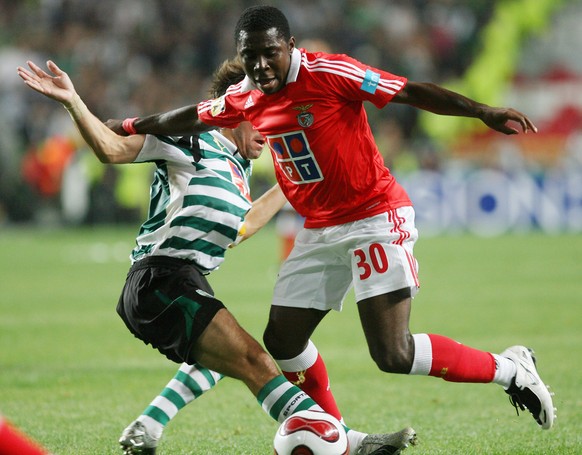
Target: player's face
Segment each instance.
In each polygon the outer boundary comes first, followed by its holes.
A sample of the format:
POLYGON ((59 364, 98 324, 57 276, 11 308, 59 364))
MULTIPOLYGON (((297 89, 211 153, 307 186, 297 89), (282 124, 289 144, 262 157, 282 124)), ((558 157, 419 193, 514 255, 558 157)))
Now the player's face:
POLYGON ((238 127, 232 130, 233 141, 236 145, 241 155, 246 159, 250 160, 259 158, 263 150, 265 143, 265 138, 247 121, 245 121, 240 123, 238 127))
POLYGON ((290 66, 292 52, 295 46, 294 38, 293 37, 288 41, 281 37, 276 28, 274 27, 266 31, 260 32, 251 32, 241 31, 237 43, 237 51, 241 59, 246 73, 254 82, 259 89, 266 94, 274 94, 285 86, 287 76, 290 66))

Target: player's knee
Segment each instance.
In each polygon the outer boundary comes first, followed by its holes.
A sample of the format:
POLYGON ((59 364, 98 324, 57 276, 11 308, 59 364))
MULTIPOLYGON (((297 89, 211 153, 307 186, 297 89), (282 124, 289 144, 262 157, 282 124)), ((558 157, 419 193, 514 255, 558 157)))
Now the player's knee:
POLYGON ((411 368, 413 359, 413 353, 405 346, 401 346, 399 347, 393 347, 389 349, 383 348, 382 347, 370 350, 372 358, 380 370, 384 372, 391 373, 408 374, 411 368))
POLYGON ((263 335, 263 341, 264 345, 267 350, 275 359, 288 358, 288 351, 285 340, 281 337, 277 330, 273 330, 269 325, 265 331, 263 335))
POLYGON ((289 339, 281 334, 281 332, 268 326, 263 335, 263 342, 265 347, 274 359, 287 359, 292 358, 301 353, 305 346, 299 342, 301 340, 289 339))

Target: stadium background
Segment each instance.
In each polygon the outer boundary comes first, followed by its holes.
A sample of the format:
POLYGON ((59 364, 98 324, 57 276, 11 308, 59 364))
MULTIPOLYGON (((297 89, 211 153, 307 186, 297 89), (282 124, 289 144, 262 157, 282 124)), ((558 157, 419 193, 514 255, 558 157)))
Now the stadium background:
MULTIPOLYGON (((399 105, 382 110, 367 109, 386 164, 399 176, 417 205, 418 223, 424 235, 464 231, 492 235, 509 231, 539 229, 550 232, 582 232, 582 142, 582 61, 575 58, 581 38, 582 1, 550 0, 477 1, 439 0, 395 1, 304 0, 292 2, 272 1, 287 14, 300 46, 348 53, 367 63, 419 81, 434 81, 489 104, 510 105, 528 114, 540 128, 539 135, 507 138, 480 130, 478 122, 438 117, 399 105)), ((90 108, 103 119, 158 112, 205 99, 210 75, 220 62, 234 53, 232 30, 240 11, 253 1, 132 0, 89 2, 77 0, 29 1, 0 0, 0 224, 27 223, 49 225, 116 223, 135 223, 144 214, 150 170, 145 166, 113 167, 100 165, 83 146, 63 109, 24 87, 14 69, 29 59, 42 63, 50 57, 68 71, 90 108)), ((255 168, 254 195, 260 194, 273 179, 267 154, 255 168)))
MULTIPOLYGON (((517 417, 498 388, 382 374, 369 358, 351 294, 342 313, 329 315, 313 337, 328 364, 336 397, 349 424, 375 433, 413 424, 422 443, 409 454, 578 455, 582 449, 579 359, 582 355, 580 280, 582 188, 581 85, 582 2, 561 0, 433 1, 310 0, 287 3, 272 1, 287 13, 300 44, 353 54, 362 60, 417 80, 440 82, 485 102, 512 105, 528 114, 541 129, 537 135, 505 137, 472 130, 477 123, 426 115, 397 106, 369 113, 386 161, 408 188, 418 208, 421 239, 414 251, 421 265, 422 291, 415 300, 410 329, 448 334, 469 345, 498 352, 516 341, 536 348, 543 376, 556 392, 558 420, 551 432, 539 431, 527 413, 517 417), (469 233, 494 236, 485 240, 469 233)), ((117 436, 176 371, 174 365, 130 335, 113 309, 128 268, 128 256, 145 206, 151 169, 147 166, 103 166, 82 146, 63 108, 24 88, 14 69, 29 59, 40 63, 51 57, 70 72, 81 94, 100 118, 118 117, 173 108, 204 98, 212 69, 233 51, 232 26, 247 1, 152 0, 42 1, 0 0, 0 413, 57 455, 118 454, 117 436)), ((161 451, 169 455, 270 454, 276 424, 256 408, 256 401, 239 382, 224 380, 219 389, 190 406, 166 429, 161 451)), ((270 228, 229 252, 229 260, 211 278, 212 286, 245 328, 260 340, 278 266, 276 229, 270 228)), ((255 193, 260 192, 270 179, 268 155, 255 172, 255 193)))

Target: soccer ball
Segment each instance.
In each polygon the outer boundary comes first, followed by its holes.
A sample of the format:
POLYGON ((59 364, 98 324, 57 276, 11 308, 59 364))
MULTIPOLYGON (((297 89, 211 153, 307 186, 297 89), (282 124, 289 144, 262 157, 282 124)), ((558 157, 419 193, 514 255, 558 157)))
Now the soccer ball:
POLYGON ((335 417, 323 412, 304 410, 293 414, 282 423, 278 429, 274 439, 274 455, 349 455, 349 443, 346 432, 342 424, 335 417))

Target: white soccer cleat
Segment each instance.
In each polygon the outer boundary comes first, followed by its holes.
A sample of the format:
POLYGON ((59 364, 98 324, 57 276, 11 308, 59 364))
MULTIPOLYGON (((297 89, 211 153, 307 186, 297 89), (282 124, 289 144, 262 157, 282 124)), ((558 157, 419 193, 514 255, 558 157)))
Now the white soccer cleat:
POLYGON ((123 432, 119 440, 120 447, 125 455, 155 455, 159 439, 150 434, 145 426, 140 422, 136 420, 129 425, 123 432))
POLYGON ((516 364, 517 372, 509 388, 506 389, 506 393, 510 396, 510 401, 519 414, 518 408, 523 411, 527 408, 539 425, 544 429, 550 429, 553 424, 556 409, 554 408, 552 398, 553 394, 541 379, 537 371, 535 358, 532 350, 523 346, 512 346, 501 353, 500 356, 505 357, 511 360, 516 364))
POLYGON ((395 433, 381 434, 370 434, 365 437, 355 455, 397 455, 410 445, 415 445, 417 442, 417 438, 415 430, 409 427, 395 433))

